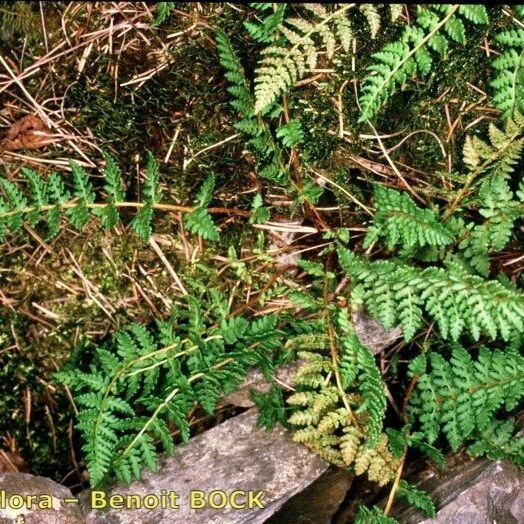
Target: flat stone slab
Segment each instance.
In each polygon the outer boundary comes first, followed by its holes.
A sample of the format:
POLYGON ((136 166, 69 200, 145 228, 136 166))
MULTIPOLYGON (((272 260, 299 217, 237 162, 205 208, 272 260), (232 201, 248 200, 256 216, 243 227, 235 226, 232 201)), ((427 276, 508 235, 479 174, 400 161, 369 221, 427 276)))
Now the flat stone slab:
MULTIPOLYGON (((173 457, 163 453, 159 458, 159 470, 155 473, 145 469, 142 480, 128 485, 112 485, 104 489, 102 496, 107 502, 112 495, 138 495, 145 504, 147 495, 155 495, 160 503, 164 500, 166 507, 157 507, 149 509, 110 509, 106 511, 91 508, 91 489, 81 493, 80 497, 87 524, 125 524, 196 523, 231 524, 242 523, 261 524, 280 508, 288 499, 308 486, 327 470, 328 464, 301 445, 291 441, 290 433, 279 425, 270 433, 256 426, 258 410, 251 409, 240 415, 234 417, 178 446, 173 457), (170 508, 170 492, 174 492, 176 507, 170 508)), ((156 499, 150 498, 148 504, 154 504, 156 499)))
POLYGON ((402 523, 411 524, 519 524, 524 522, 524 471, 510 462, 504 461, 493 462, 483 459, 466 461, 418 483, 435 501, 439 509, 435 519, 431 519, 412 508, 403 509, 401 504, 394 509, 392 515, 402 523))

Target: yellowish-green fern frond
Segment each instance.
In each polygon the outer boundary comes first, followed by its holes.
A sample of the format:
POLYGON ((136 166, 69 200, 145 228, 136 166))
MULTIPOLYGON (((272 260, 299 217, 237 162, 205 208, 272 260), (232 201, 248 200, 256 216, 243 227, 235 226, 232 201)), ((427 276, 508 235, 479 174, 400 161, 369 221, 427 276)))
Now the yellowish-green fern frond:
MULTIPOLYGON (((307 71, 314 70, 317 64, 320 46, 324 50, 327 58, 331 59, 336 51, 337 40, 344 51, 348 51, 354 37, 348 13, 351 9, 358 7, 367 20, 372 39, 376 36, 381 26, 381 18, 376 6, 372 4, 339 4, 329 10, 321 4, 304 4, 312 21, 301 18, 294 18, 286 19, 280 27, 280 31, 290 46, 281 47, 273 45, 262 51, 263 56, 256 71, 255 88, 255 113, 261 113, 272 104, 278 96, 284 93, 303 77, 307 71)), ((398 13, 398 9, 391 10, 392 17, 398 13)))
POLYGON ((372 38, 374 39, 378 33, 380 29, 381 25, 381 18, 376 6, 372 4, 362 4, 359 8, 366 18, 369 26, 372 38))
POLYGON ((516 111, 513 119, 509 119, 503 131, 492 123, 489 126, 488 132, 489 138, 489 143, 475 136, 467 136, 463 150, 463 161, 472 171, 485 173, 489 167, 489 174, 500 175, 507 177, 513 172, 519 160, 524 148, 524 117, 516 111))
POLYGON ((355 466, 355 473, 359 475, 367 473, 369 479, 383 485, 394 479, 400 460, 394 458, 388 446, 388 436, 384 433, 379 433, 374 448, 370 443, 370 418, 367 412, 358 413, 352 410, 364 405, 361 394, 342 391, 337 387, 332 361, 328 356, 308 353, 306 357, 309 361, 299 370, 300 381, 295 383, 296 388, 302 390, 296 392, 287 399, 288 404, 298 409, 289 417, 288 422, 296 427, 293 433, 293 440, 303 444, 320 457, 333 464, 343 468, 355 466), (315 377, 314 383, 308 383, 309 372, 315 377), (316 364, 316 370, 310 371, 312 361, 316 364), (325 378, 319 381, 318 376, 323 373, 325 378), (321 372, 317 371, 322 363, 324 368, 321 372))
POLYGON ((404 8, 404 4, 391 4, 389 5, 390 11, 391 21, 394 22, 400 17, 402 13, 404 8))

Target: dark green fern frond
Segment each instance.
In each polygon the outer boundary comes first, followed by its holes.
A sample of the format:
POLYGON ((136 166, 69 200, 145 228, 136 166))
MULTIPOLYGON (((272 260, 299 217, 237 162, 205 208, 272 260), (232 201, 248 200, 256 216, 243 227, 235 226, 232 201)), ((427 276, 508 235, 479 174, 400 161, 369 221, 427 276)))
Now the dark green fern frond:
POLYGON ((119 479, 128 482, 139 477, 144 467, 156 469, 157 442, 169 453, 175 449, 167 426, 174 423, 185 441, 189 438, 188 414, 196 402, 209 414, 214 413, 218 397, 231 393, 241 383, 249 369, 259 366, 270 379, 276 366, 284 363, 277 354, 281 354, 284 341, 292 334, 277 328, 278 316, 268 315, 250 322, 240 317, 222 318, 220 323, 214 322, 215 310, 206 314, 203 299, 189 294, 186 304, 177 315, 161 324, 158 336, 139 324, 134 324, 127 330, 120 331, 112 342, 98 348, 88 372, 74 369, 57 373, 56 378, 72 388, 80 411, 78 427, 82 435, 87 464, 93 486, 102 485, 114 472, 119 479))
POLYGON ((406 499, 408 503, 425 512, 429 517, 434 518, 436 514, 436 507, 433 501, 424 490, 420 489, 404 480, 400 480, 396 495, 397 497, 406 499))
POLYGON ((520 434, 513 420, 508 420, 502 421, 496 420, 491 423, 480 435, 474 443, 468 447, 468 453, 475 457, 482 456, 486 456, 492 460, 510 460, 524 468, 524 435, 520 434))
MULTIPOLYGON (((283 23, 287 6, 287 4, 279 4, 271 14, 264 16, 260 22, 253 22, 250 20, 244 21, 244 26, 252 38, 257 42, 267 44, 273 43, 276 39, 279 26, 283 23)), ((262 12, 273 9, 273 4, 249 4, 255 8, 262 12)))
POLYGON ((460 235, 463 239, 459 245, 462 253, 475 269, 484 276, 488 276, 490 269, 489 253, 502 251, 511 239, 515 222, 519 217, 524 216, 524 207, 521 202, 515 198, 507 180, 500 175, 496 175, 484 180, 480 188, 479 195, 480 206, 479 211, 484 220, 481 224, 470 223, 461 230, 460 235))
POLYGON ((372 506, 371 508, 361 505, 359 508, 355 517, 355 524, 399 524, 397 520, 391 517, 385 516, 382 510, 376 506, 372 506))
POLYGON ((73 182, 73 195, 77 198, 78 204, 72 208, 67 210, 66 213, 74 227, 81 230, 89 220, 89 213, 87 205, 93 203, 95 199, 95 194, 91 183, 88 176, 83 169, 76 162, 72 161, 71 166, 73 182))
POLYGON ((475 136, 466 138, 463 150, 463 160, 470 170, 465 187, 472 185, 475 180, 480 181, 478 188, 478 210, 483 220, 481 223, 473 222, 466 223, 462 217, 452 217, 447 224, 462 239, 459 246, 463 254, 474 269, 484 276, 489 274, 490 266, 489 253, 502 251, 511 238, 516 220, 524 215, 524 210, 518 190, 515 196, 511 188, 512 180, 524 149, 524 119, 520 113, 515 110, 514 119, 508 119, 504 131, 491 124, 489 128, 489 143, 475 136))
POLYGON ((380 371, 377 367, 374 359, 369 350, 361 344, 350 323, 347 311, 343 309, 338 311, 337 324, 340 330, 340 371, 343 387, 353 386, 357 378, 357 388, 362 400, 356 413, 367 413, 368 419, 366 441, 368 445, 372 447, 376 446, 380 437, 387 402, 384 385, 380 371))
POLYGON ((206 240, 217 241, 219 238, 219 232, 212 218, 207 209, 210 201, 211 201, 216 179, 214 175, 210 174, 205 180, 197 194, 197 198, 199 205, 192 212, 185 215, 184 222, 188 230, 206 240))
POLYGON ((461 347, 455 346, 452 350, 452 357, 448 363, 439 353, 429 353, 431 370, 421 375, 412 399, 413 414, 417 416, 424 434, 429 443, 433 443, 442 431, 445 435, 452 449, 456 449, 475 434, 487 430, 499 410, 511 411, 516 408, 524 395, 524 359, 515 348, 509 348, 504 352, 497 350, 491 351, 482 346, 477 360, 473 360, 469 353, 461 347))
POLYGON ((417 17, 416 24, 406 27, 400 40, 386 45, 383 50, 373 55, 377 61, 367 69, 372 73, 365 77, 359 101, 361 110, 359 121, 363 122, 372 118, 387 101, 397 88, 403 84, 414 74, 418 71, 424 76, 430 73, 433 66, 433 52, 443 58, 449 46, 449 39, 463 45, 466 40, 466 32, 463 18, 474 24, 485 24, 489 21, 485 6, 464 4, 458 5, 437 4, 429 6, 417 6, 417 17))
POLYGON ((160 187, 158 165, 155 158, 152 153, 148 153, 148 159, 143 190, 143 195, 144 205, 135 216, 131 224, 132 229, 144 240, 148 240, 152 232, 151 224, 153 216, 153 209, 154 205, 160 202, 162 194, 160 187))

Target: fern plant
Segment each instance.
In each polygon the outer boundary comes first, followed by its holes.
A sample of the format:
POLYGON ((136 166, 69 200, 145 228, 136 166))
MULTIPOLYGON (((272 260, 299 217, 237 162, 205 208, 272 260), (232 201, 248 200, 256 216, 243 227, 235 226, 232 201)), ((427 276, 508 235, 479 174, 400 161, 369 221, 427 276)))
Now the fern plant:
POLYGON ((488 15, 485 7, 481 5, 457 4, 453 5, 441 4, 435 4, 430 6, 417 5, 417 19, 415 24, 411 26, 406 26, 400 40, 386 45, 383 50, 372 55, 377 61, 367 69, 371 72, 364 80, 359 100, 360 106, 360 122, 372 119, 398 87, 403 84, 413 75, 418 72, 424 76, 429 74, 433 66, 433 52, 441 58, 446 54, 449 46, 450 40, 460 44, 466 44, 466 29, 464 20, 476 25, 488 23, 488 15))
POLYGON ((83 371, 75 368, 58 373, 57 378, 72 389, 80 409, 78 428, 82 435, 85 455, 92 485, 101 486, 113 473, 122 481, 128 482, 139 477, 144 466, 156 470, 157 442, 169 453, 174 449, 171 433, 175 427, 184 441, 189 438, 188 414, 197 403, 209 414, 213 413, 219 396, 231 393, 240 383, 250 368, 260 367, 269 381, 276 367, 286 361, 287 355, 279 351, 285 339, 294 334, 291 328, 279 329, 277 315, 269 315, 250 321, 240 316, 231 316, 225 297, 220 298, 218 291, 212 289, 206 296, 188 295, 185 307, 174 310, 171 320, 158 323, 156 333, 137 323, 117 334, 112 341, 97 348, 89 370, 83 371), (216 307, 218 298, 220 307, 216 307))
POLYGON ((287 6, 285 3, 277 5, 270 3, 251 3, 250 6, 257 10, 263 18, 259 21, 254 22, 250 20, 244 21, 244 26, 250 35, 256 42, 264 44, 273 43, 278 37, 278 28, 283 23, 287 6), (268 10, 271 14, 266 14, 268 10))
POLYGON ((430 246, 444 246, 453 242, 454 238, 453 232, 440 223, 437 215, 428 208, 424 209, 417 206, 411 197, 404 192, 400 192, 386 188, 378 184, 374 184, 374 197, 376 209, 371 225, 368 227, 363 247, 367 248, 377 241, 380 237, 384 238, 386 247, 390 250, 399 245, 409 249, 430 246))
POLYGON ((477 436, 475 442, 468 447, 468 453, 475 457, 484 455, 493 460, 499 460, 503 459, 512 461, 524 468, 524 435, 520 434, 513 420, 509 419, 503 421, 495 420, 477 436))
POLYGON ((156 15, 152 25, 158 26, 164 23, 169 17, 172 11, 176 6, 177 2, 157 2, 155 11, 156 15))
POLYGON ((475 137, 467 137, 464 146, 464 162, 470 170, 462 189, 451 205, 450 210, 457 208, 461 199, 466 196, 468 190, 477 179, 481 179, 477 197, 478 212, 484 220, 480 223, 472 221, 467 223, 462 216, 452 216, 448 224, 456 233, 460 240, 459 247, 471 266, 483 276, 488 276, 490 269, 489 252, 501 252, 510 240, 517 219, 524 215, 524 195, 522 189, 524 179, 520 179, 520 184, 515 194, 509 185, 524 148, 524 118, 516 111, 514 120, 508 120, 505 132, 490 124, 489 128, 490 143, 475 137))
POLYGON ((422 326, 423 310, 435 321, 444 339, 458 340, 462 333, 466 332, 475 340, 479 340, 482 332, 495 339, 499 336, 506 340, 521 333, 524 328, 524 296, 522 292, 508 287, 495 280, 487 280, 467 272, 456 262, 448 262, 446 269, 438 267, 418 268, 405 263, 386 260, 367 262, 348 250, 339 249, 339 260, 345 272, 358 286, 355 297, 363 301, 371 314, 381 322, 385 329, 390 329, 399 323, 402 327, 404 338, 408 342, 422 326))
POLYGON ((448 363, 440 354, 432 352, 427 355, 432 369, 420 375, 411 403, 413 414, 420 423, 421 429, 429 443, 434 443, 442 431, 445 435, 453 451, 477 433, 491 429, 491 436, 494 431, 492 427, 495 415, 502 408, 509 412, 516 408, 524 395, 524 359, 519 352, 517 347, 509 347, 505 351, 495 350, 491 351, 482 345, 475 361, 465 349, 457 345, 452 348, 451 358, 448 363))
MULTIPOLYGON (((315 39, 320 40, 328 59, 332 59, 338 42, 344 51, 348 51, 354 36, 351 22, 348 16, 350 10, 360 9, 367 21, 373 39, 380 29, 381 21, 376 5, 370 4, 338 4, 329 10, 320 3, 304 4, 304 8, 308 10, 311 21, 301 18, 286 18, 279 28, 288 45, 273 45, 265 49, 256 71, 255 86, 255 113, 266 113, 278 96, 283 94, 305 75, 306 71, 315 69, 319 55, 318 46, 315 39)), ((390 16, 394 19, 401 14, 397 4, 392 4, 390 16)))
MULTIPOLYGON (((245 75, 244 69, 233 47, 224 33, 218 32, 216 36, 217 47, 221 65, 226 71, 225 75, 231 85, 227 88, 233 99, 230 104, 235 110, 241 114, 241 119, 234 124, 235 128, 243 133, 248 139, 248 144, 256 156, 257 162, 257 175, 281 185, 285 184, 289 178, 289 169, 283 158, 283 153, 278 143, 274 138, 268 125, 261 116, 255 114, 255 101, 250 89, 249 83, 245 75)), ((278 113, 278 109, 274 108, 275 114, 278 113)))

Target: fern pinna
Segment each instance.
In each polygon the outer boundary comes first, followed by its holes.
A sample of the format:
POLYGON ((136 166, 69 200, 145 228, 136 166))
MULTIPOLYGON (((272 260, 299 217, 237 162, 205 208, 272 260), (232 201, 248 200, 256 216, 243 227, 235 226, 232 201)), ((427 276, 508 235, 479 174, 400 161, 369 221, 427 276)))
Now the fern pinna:
MULTIPOLYGON (((228 317, 227 299, 220 300, 221 308, 213 307, 214 316, 210 317, 204 306, 206 300, 190 295, 185 307, 175 310, 171 319, 158 323, 158 334, 138 324, 118 333, 113 341, 97 348, 89 370, 70 369, 58 373, 56 378, 73 389, 80 410, 78 426, 84 441, 84 450, 92 486, 98 486, 105 482, 113 472, 125 483, 139 477, 144 465, 156 470, 157 442, 168 452, 173 452, 174 447, 171 434, 176 429, 184 441, 189 438, 188 414, 197 403, 209 414, 213 413, 219 396, 232 392, 240 383, 249 369, 256 366, 262 369, 269 381, 275 367, 286 360, 286 352, 275 352, 283 346, 283 340, 293 334, 289 329, 279 329, 277 315, 269 315, 250 321, 240 316, 228 317)), ((215 304, 217 291, 210 294, 215 304)))

